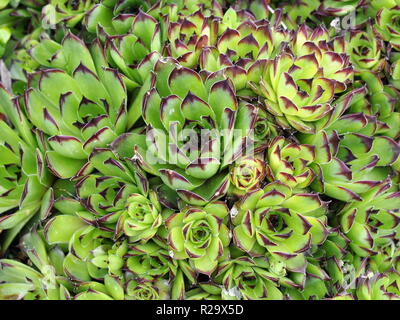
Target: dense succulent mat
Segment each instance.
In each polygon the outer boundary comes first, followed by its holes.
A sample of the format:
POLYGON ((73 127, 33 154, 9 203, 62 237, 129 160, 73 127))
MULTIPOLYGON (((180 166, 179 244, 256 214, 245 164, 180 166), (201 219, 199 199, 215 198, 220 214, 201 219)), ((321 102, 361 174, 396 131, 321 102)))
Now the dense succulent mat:
POLYGON ((147 0, 5 0, 0 4, 0 299, 103 300, 162 299, 217 300, 352 299, 363 300, 400 299, 400 0, 305 0, 301 1, 147 0))

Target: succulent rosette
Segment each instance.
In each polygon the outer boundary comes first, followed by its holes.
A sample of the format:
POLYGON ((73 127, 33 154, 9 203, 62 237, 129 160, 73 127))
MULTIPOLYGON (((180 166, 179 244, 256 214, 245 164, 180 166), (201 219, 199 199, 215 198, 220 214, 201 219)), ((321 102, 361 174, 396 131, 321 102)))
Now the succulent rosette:
POLYGON ((260 183, 264 180, 266 174, 265 163, 260 159, 251 157, 249 158, 245 158, 238 160, 235 164, 231 166, 230 171, 230 182, 231 180, 230 189, 231 187, 230 193, 240 196, 245 194, 249 191, 258 187, 260 183))
POLYGON ((44 232, 47 242, 52 245, 68 246, 69 252, 66 256, 63 262, 63 269, 66 275, 72 280, 78 282, 87 282, 93 279, 104 279, 106 275, 118 276, 122 276, 121 270, 125 263, 124 256, 128 250, 127 241, 114 242, 112 232, 89 226, 78 217, 71 215, 59 215, 49 220, 45 227, 44 232), (67 224, 69 228, 61 228, 67 224))
POLYGON ((18 98, 12 99, 12 95, 2 86, 0 86, 0 112, 0 125, 2 133, 0 139, 0 144, 2 159, 0 162, 0 194, 0 232, 3 237, 1 243, 0 252, 4 252, 29 220, 38 213, 39 219, 45 219, 47 215, 46 204, 47 206, 47 199, 51 191, 46 192, 52 184, 53 178, 44 164, 44 146, 38 142, 37 137, 31 132, 32 128, 25 115, 24 111, 21 107, 18 98))
MULTIPOLYGON (((99 33, 98 36, 104 40, 104 34, 111 34, 113 35, 126 33, 135 15, 132 13, 137 10, 140 3, 133 1, 131 1, 101 0, 103 1, 95 1, 90 5, 90 9, 86 11, 83 22, 83 24, 88 32, 94 34, 99 33)), ((148 7, 146 1, 141 1, 146 10, 148 7)))
POLYGON ((293 193, 291 188, 282 182, 276 181, 268 185, 263 189, 257 189, 249 193, 234 206, 231 212, 232 220, 235 226, 233 232, 233 240, 237 247, 253 256, 262 256, 267 252, 275 259, 284 263, 287 270, 304 274, 307 264, 305 253, 314 245, 321 245, 328 235, 325 217, 326 205, 317 194, 307 193, 293 193))
POLYGON ((397 21, 399 19, 400 11, 400 7, 397 3, 396 6, 389 8, 384 7, 377 13, 376 18, 376 22, 375 27, 376 31, 380 34, 384 41, 389 42, 392 47, 396 50, 400 51, 400 44, 399 29, 397 21))
MULTIPOLYGON (((228 79, 210 77, 205 81, 194 71, 180 66, 169 60, 159 60, 156 64, 154 70, 156 75, 154 79, 155 87, 146 93, 143 100, 142 115, 147 125, 146 132, 146 146, 142 147, 137 144, 135 148, 135 155, 143 169, 149 173, 160 177, 165 185, 176 191, 183 200, 191 204, 200 205, 219 198, 226 194, 229 186, 229 177, 228 166, 236 161, 240 157, 251 152, 252 144, 251 134, 257 117, 257 108, 249 103, 238 103, 234 93, 234 87, 228 79)), ((133 156, 128 151, 125 156, 133 156)), ((127 134, 126 139, 131 138, 127 134)), ((136 145, 134 140, 132 146, 136 145)))
POLYGON ((265 110, 260 103, 258 106, 258 111, 257 118, 254 129, 254 142, 255 146, 254 146, 256 154, 262 151, 267 147, 268 143, 268 139, 274 138, 279 135, 281 130, 279 126, 274 122, 274 116, 269 113, 265 110))
POLYGON ((387 271, 393 270, 400 271, 400 249, 396 245, 396 238, 394 241, 390 241, 387 243, 380 246, 377 251, 377 254, 369 257, 369 262, 368 260, 369 267, 373 272, 384 273, 389 272, 387 271))
POLYGON ((389 177, 392 164, 398 159, 400 150, 399 146, 394 139, 384 136, 370 136, 359 133, 351 133, 344 134, 351 126, 345 127, 346 124, 355 124, 359 115, 349 115, 342 118, 333 125, 331 129, 339 129, 340 136, 337 131, 333 131, 329 135, 323 131, 319 134, 302 139, 302 142, 316 145, 317 154, 316 160, 312 167, 318 177, 314 182, 312 186, 315 191, 323 193, 335 199, 343 201, 362 201, 364 193, 383 182, 389 177))
POLYGON ((119 162, 110 149, 95 149, 89 159, 87 166, 92 166, 97 170, 88 175, 83 174, 85 170, 81 171, 82 176, 77 176, 77 182, 59 183, 54 186, 53 210, 57 210, 61 213, 49 220, 44 228, 46 239, 49 244, 56 245, 68 246, 69 252, 64 262, 64 269, 71 279, 78 281, 90 282, 92 279, 122 282, 123 271, 126 267, 126 256, 128 249, 128 241, 136 242, 140 241, 144 243, 155 235, 162 220, 154 192, 150 191, 150 200, 138 193, 146 194, 148 187, 146 179, 134 165, 129 166, 128 162, 119 162), (115 280, 109 279, 110 275, 115 280))
POLYGON ((172 251, 174 259, 188 259, 193 263, 194 269, 198 272, 209 275, 216 270, 218 263, 218 259, 223 258, 227 253, 226 248, 230 242, 230 237, 229 230, 226 224, 228 213, 228 209, 225 203, 221 202, 212 202, 202 208, 198 207, 187 206, 179 212, 171 215, 165 222, 168 233, 168 243, 172 251))
POLYGON ((311 261, 316 259, 309 258, 310 262, 307 264, 306 275, 301 281, 302 283, 301 290, 296 290, 292 287, 287 289, 287 294, 289 298, 296 300, 320 300, 328 298, 330 295, 328 289, 328 285, 330 278, 324 269, 319 265, 319 261, 311 261))
POLYGON ((168 25, 168 37, 170 44, 168 53, 179 61, 184 66, 195 68, 199 62, 202 69, 212 72, 217 71, 224 67, 230 66, 234 63, 240 65, 246 64, 247 59, 255 59, 257 56, 273 52, 275 43, 279 44, 282 39, 288 37, 288 33, 278 28, 273 29, 277 32, 272 32, 272 28, 267 20, 256 21, 254 17, 248 16, 245 20, 241 14, 232 8, 229 8, 222 17, 208 16, 199 11, 187 16, 180 18, 177 22, 173 22, 168 25))
POLYGON ((47 165, 54 175, 61 178, 71 178, 80 170, 95 147, 105 147, 126 130, 127 122, 127 103, 126 88, 121 78, 117 72, 106 67, 98 41, 92 46, 93 58, 88 49, 81 40, 69 33, 60 45, 47 39, 33 49, 33 56, 45 65, 66 70, 54 69, 47 69, 34 74, 30 82, 30 87, 25 93, 24 98, 27 114, 31 122, 42 134, 50 147, 45 156, 47 165))
MULTIPOLYGON (((151 72, 156 62, 160 57, 166 42, 165 38, 167 37, 166 30, 167 26, 161 25, 156 18, 160 18, 159 14, 150 10, 146 13, 140 9, 137 14, 127 13, 129 7, 135 4, 124 1, 116 4, 114 9, 107 4, 101 3, 88 12, 86 20, 86 28, 91 33, 97 33, 98 38, 104 43, 104 51, 109 64, 120 71, 125 84, 132 97, 131 106, 131 110, 128 115, 128 128, 131 128, 141 116, 141 107, 143 96, 151 87, 151 72), (117 15, 113 16, 114 11, 117 15)), ((161 5, 160 1, 157 5, 161 5)))
POLYGON ((127 282, 126 287, 127 300, 164 300, 168 299, 169 295, 169 288, 168 283, 164 280, 159 280, 151 282, 147 281, 139 281, 132 279, 127 282))
POLYGON ((399 92, 396 88, 397 84, 394 76, 392 80, 393 85, 384 85, 379 75, 371 72, 363 71, 361 75, 362 80, 365 81, 368 92, 364 95, 362 99, 359 99, 350 105, 347 113, 349 114, 343 117, 353 117, 354 121, 352 126, 348 126, 351 128, 357 124, 359 126, 360 133, 364 132, 373 135, 383 135, 395 139, 400 135, 400 129, 397 122, 400 120, 399 104, 398 102, 399 92))
MULTIPOLYGON (((148 182, 144 174, 134 161, 127 160, 125 161, 119 160, 111 150, 102 148, 94 150, 90 156, 88 161, 78 175, 73 178, 77 181, 72 186, 72 191, 62 192, 55 198, 54 206, 64 215, 75 215, 90 225, 112 233, 114 240, 126 235, 133 242, 140 241, 145 242, 154 236, 162 222, 160 205, 153 190, 148 191, 148 182), (91 169, 88 174, 87 167, 91 169), (145 197, 149 192, 149 198, 145 197)), ((58 185, 57 189, 66 188, 58 185)))
MULTIPOLYGON (((349 245, 352 241, 348 238, 337 228, 331 230, 325 242, 320 246, 315 248, 307 258, 308 263, 305 275, 302 275, 302 290, 296 290, 292 287, 288 287, 287 292, 288 296, 293 299, 308 300, 310 299, 315 300, 354 300, 356 296, 355 290, 357 286, 357 281, 369 274, 367 263, 367 259, 361 257, 352 253, 349 249, 349 245)), ((293 274, 294 280, 298 281, 299 274, 293 274)))
POLYGON ((120 229, 124 234, 128 236, 131 242, 142 241, 146 241, 152 238, 156 234, 158 229, 162 223, 161 207, 154 193, 150 193, 151 200, 149 200, 145 197, 139 194, 131 194, 126 201, 126 209, 121 215, 118 222, 117 231, 120 229))
POLYGON ((398 146, 394 141, 386 137, 377 137, 373 139, 367 136, 356 134, 349 134, 342 140, 339 152, 338 157, 333 157, 331 162, 327 164, 322 164, 317 170, 322 169, 319 173, 325 178, 324 182, 317 180, 314 186, 316 191, 322 190, 331 197, 344 201, 362 201, 362 194, 379 184, 387 178, 390 171, 390 164, 398 158, 398 146), (365 147, 364 154, 352 152, 356 149, 351 150, 350 146, 346 144, 345 140, 350 141, 352 146, 358 143, 360 147, 365 147), (377 156, 378 151, 373 148, 380 148, 386 150, 387 158, 377 156), (368 142, 372 142, 368 145, 364 145, 361 141, 368 142), (352 154, 355 158, 349 160, 352 154))
MULTIPOLYGON (((73 234, 69 243, 69 249, 70 253, 66 256, 65 262, 63 266, 65 271, 72 280, 79 281, 89 281, 92 279, 104 279, 108 275, 121 277, 125 263, 125 255, 128 249, 127 240, 114 242, 112 238, 112 233, 90 226, 85 228, 80 228, 73 234)), ((62 222, 63 215, 59 218, 47 225, 46 234, 47 239, 54 242, 59 239, 53 236, 55 230, 53 225, 62 222)))
POLYGON ((371 273, 363 277, 360 277, 357 282, 356 295, 359 300, 400 300, 400 292, 399 288, 400 280, 400 275, 397 271, 393 271, 386 274, 375 274, 371 273))
POLYGON ((174 261, 170 256, 166 262, 164 249, 154 243, 149 242, 145 244, 135 244, 130 246, 124 257, 124 272, 122 276, 107 274, 104 277, 103 281, 91 281, 77 283, 75 299, 84 300, 153 300, 182 299, 186 296, 185 291, 185 278, 189 277, 191 285, 195 283, 196 274, 186 262, 182 260, 178 262, 174 261))
POLYGON ((392 186, 390 181, 370 189, 369 191, 363 194, 363 201, 350 203, 345 206, 339 213, 341 227, 346 236, 352 241, 349 244, 350 248, 359 256, 364 257, 377 254, 378 248, 392 245, 399 241, 400 219, 398 209, 400 205, 398 186, 392 186))
POLYGON ((166 50, 168 50, 170 56, 174 57, 184 67, 192 68, 197 65, 201 50, 205 46, 209 46, 212 39, 210 26, 207 19, 200 10, 192 14, 179 19, 177 22, 170 22, 168 25, 168 39, 170 43, 166 50))
MULTIPOLYGON (((318 248, 313 254, 319 262, 319 264, 323 269, 326 275, 324 280, 330 282, 326 286, 328 289, 328 293, 324 290, 329 296, 328 298, 336 299, 344 295, 346 296, 350 289, 353 288, 354 283, 358 275, 362 274, 363 270, 362 265, 359 258, 348 252, 350 240, 341 232, 339 228, 329 230, 331 231, 323 245, 318 248)), ((315 282, 320 285, 319 281, 315 282)))
POLYGON ((265 98, 265 104, 268 111, 274 115, 279 125, 286 129, 292 127, 300 132, 311 133, 315 132, 315 122, 330 115, 334 110, 332 103, 336 93, 342 92, 347 88, 346 83, 352 78, 353 70, 349 62, 349 58, 344 52, 344 41, 340 48, 334 48, 334 43, 330 40, 328 32, 323 26, 312 30, 303 24, 296 32, 290 43, 282 48, 280 53, 273 59, 256 61, 248 70, 248 76, 249 84, 256 94, 265 98))
POLYGON ((400 1, 396 0, 372 0, 368 2, 368 5, 363 8, 369 18, 371 18, 375 19, 377 15, 378 12, 384 8, 389 9, 390 9, 399 5, 400 5, 400 1))
MULTIPOLYGON (((352 113, 341 115, 337 112, 334 118, 336 122, 331 120, 327 131, 322 131, 314 135, 300 135, 300 142, 315 145, 316 149, 316 161, 311 165, 318 178, 314 180, 312 187, 315 191, 323 193, 335 199, 343 201, 362 201, 362 194, 385 181, 391 175, 391 168, 396 162, 399 157, 399 145, 395 140, 389 137, 376 135, 381 125, 375 117, 369 117, 362 113, 352 113)), ((362 99, 366 88, 360 88, 346 96, 341 109, 346 110, 352 103, 356 103, 362 99)))
POLYGON ((222 294, 224 299, 239 299, 243 298, 245 300, 283 300, 283 295, 273 277, 266 267, 267 263, 261 259, 255 260, 244 256, 224 262, 219 265, 217 277, 221 277, 224 288, 222 294))
POLYGON ((188 287, 197 284, 197 273, 190 264, 188 260, 178 260, 174 259, 167 245, 159 241, 150 241, 146 243, 137 243, 129 245, 129 249, 126 255, 126 270, 133 274, 134 278, 139 281, 145 281, 154 282, 159 280, 168 281, 171 288, 170 293, 170 298, 173 300, 179 300, 188 298, 186 291, 188 287))
POLYGON ((329 277, 326 288, 328 289, 326 299, 352 299, 356 298, 355 291, 357 279, 367 274, 368 260, 355 254, 349 246, 352 241, 338 228, 333 228, 326 242, 314 253, 314 257, 319 260, 320 265, 329 277))
MULTIPOLYGON (((125 75, 124 81, 130 89, 134 88, 138 88, 145 83, 155 62, 159 58, 162 47, 162 40, 164 36, 161 31, 159 22, 151 16, 141 11, 137 15, 123 14, 114 18, 112 22, 113 28, 104 28, 100 34, 103 39, 105 48, 110 65, 120 70, 125 75)), ((97 16, 92 19, 94 11, 89 13, 88 18, 88 30, 93 32, 98 25, 97 16)))
POLYGON ((64 253, 58 248, 54 248, 48 251, 45 243, 41 237, 37 232, 33 231, 23 236, 21 242, 21 246, 24 252, 29 258, 31 262, 32 266, 10 259, 0 259, 0 298, 3 300, 34 300, 38 299, 45 300, 65 300, 70 299, 70 293, 71 287, 62 270, 62 265, 64 257, 64 253))
POLYGON ((129 249, 126 255, 127 257, 127 268, 139 278, 149 280, 165 277, 170 273, 176 274, 178 270, 178 261, 174 260, 169 254, 168 250, 159 246, 158 244, 152 241, 142 244, 133 244, 129 245, 129 249))
POLYGON ((294 189, 303 189, 308 187, 312 183, 315 178, 315 172, 311 169, 310 164, 314 162, 316 156, 315 147, 312 145, 300 144, 288 140, 281 136, 278 136, 271 141, 267 150, 266 163, 268 181, 280 181, 294 189))
POLYGON ((366 70, 375 71, 379 71, 383 69, 385 62, 385 60, 382 52, 383 44, 382 40, 374 34, 372 24, 370 21, 366 31, 360 30, 349 30, 345 38, 347 46, 346 47, 346 51, 357 74, 366 70))
POLYGON ((222 284, 223 288, 222 294, 223 298, 228 300, 235 299, 268 300, 281 300, 285 299, 287 288, 301 289, 301 286, 288 277, 284 263, 270 255, 263 257, 251 257, 240 255, 231 259, 232 260, 221 262, 219 265, 216 277, 216 281, 222 284))
MULTIPOLYGON (((225 14, 221 22, 214 22, 211 31, 211 42, 209 47, 205 47, 201 50, 200 57, 200 67, 205 70, 213 72, 223 68, 235 65, 241 68, 247 69, 255 60, 272 58, 278 53, 282 42, 289 41, 290 33, 277 24, 272 24, 267 20, 263 20, 247 19, 244 21, 238 16, 235 10, 229 9, 225 14)), ((244 72, 244 70, 239 69, 239 71, 244 72)))

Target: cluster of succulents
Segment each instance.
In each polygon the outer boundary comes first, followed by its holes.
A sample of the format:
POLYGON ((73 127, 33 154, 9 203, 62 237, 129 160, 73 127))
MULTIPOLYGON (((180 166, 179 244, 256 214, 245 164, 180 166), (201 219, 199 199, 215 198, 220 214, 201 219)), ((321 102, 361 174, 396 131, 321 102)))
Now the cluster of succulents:
POLYGON ((309 300, 363 300, 400 299, 400 27, 400 0, 317 0, 303 1, 145 0, 8 0, 0 2, 0 299, 95 300, 216 300, 309 300))

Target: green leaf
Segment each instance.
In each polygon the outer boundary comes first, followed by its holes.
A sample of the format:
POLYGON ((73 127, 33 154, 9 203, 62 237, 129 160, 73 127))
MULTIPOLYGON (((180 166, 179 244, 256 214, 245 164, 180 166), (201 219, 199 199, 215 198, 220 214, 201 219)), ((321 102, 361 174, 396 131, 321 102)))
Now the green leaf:
POLYGON ((151 47, 152 39, 155 33, 157 24, 157 20, 140 10, 139 9, 139 13, 136 16, 134 22, 133 22, 131 31, 134 34, 145 43, 146 47, 149 48, 151 47))
POLYGON ((91 278, 88 272, 87 267, 85 262, 79 259, 70 253, 65 257, 63 265, 64 271, 68 277, 75 280, 82 281, 89 281, 92 279, 91 278))
POLYGON ((91 56, 90 52, 82 40, 77 37, 70 32, 64 37, 62 44, 62 50, 67 62, 66 67, 68 73, 72 74, 75 69, 80 65, 84 65, 93 72, 97 72, 91 56))
POLYGON ((177 95, 183 100, 188 94, 190 92, 197 96, 201 99, 205 101, 207 100, 206 90, 199 74, 194 71, 190 69, 179 66, 174 69, 169 76, 168 83, 171 89, 171 92, 177 95))
POLYGON ((83 160, 73 159, 65 157, 59 154, 54 151, 48 151, 46 154, 46 163, 50 171, 55 175, 60 178, 64 179, 68 179, 76 175, 78 171, 79 171, 87 161, 83 160))
POLYGON ((108 7, 102 4, 97 4, 87 14, 85 22, 87 30, 91 33, 96 33, 97 29, 99 25, 106 28, 110 28, 111 27, 111 23, 113 16, 113 11, 108 7))
POLYGON ((49 144, 54 151, 59 154, 67 154, 69 158, 76 159, 87 159, 88 155, 84 152, 82 142, 78 139, 72 136, 53 136, 48 139, 49 144))
POLYGON ((218 123, 222 122, 221 118, 226 107, 234 111, 236 110, 238 105, 234 89, 232 87, 228 79, 222 81, 216 82, 211 88, 208 100, 209 105, 210 105, 214 112, 218 123))
POLYGON ((46 224, 45 229, 45 235, 46 239, 49 244, 68 244, 73 234, 77 231, 87 226, 81 219, 75 216, 69 215, 60 215, 53 218, 46 224))
POLYGON ((295 210, 295 211, 305 213, 313 211, 318 209, 321 207, 322 203, 318 195, 316 194, 307 194, 304 193, 300 194, 296 194, 291 197, 285 201, 282 205, 283 207, 295 210))

